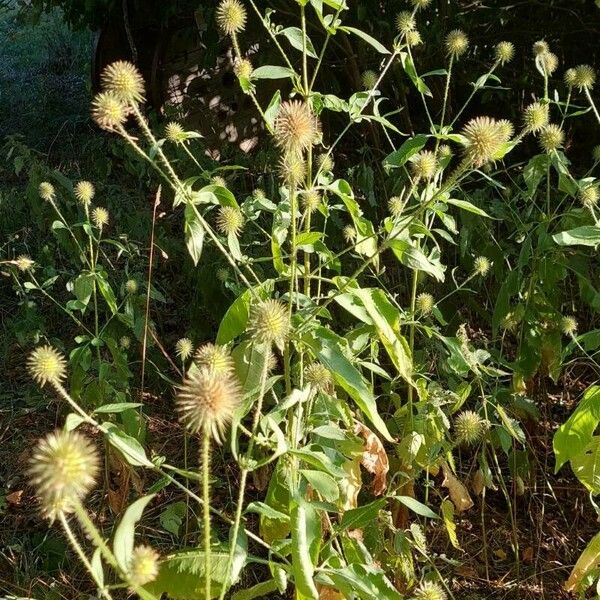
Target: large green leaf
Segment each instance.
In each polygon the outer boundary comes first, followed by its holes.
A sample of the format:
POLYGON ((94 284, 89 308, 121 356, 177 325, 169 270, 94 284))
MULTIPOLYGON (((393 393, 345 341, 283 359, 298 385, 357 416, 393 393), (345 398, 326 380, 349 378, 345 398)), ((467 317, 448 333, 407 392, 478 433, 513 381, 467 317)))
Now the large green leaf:
POLYGON ((586 226, 582 226, 553 235, 553 238, 556 243, 561 246, 571 246, 578 245, 596 247, 600 244, 600 226, 595 226, 590 225, 586 226))
POLYGON ((147 505, 154 497, 154 495, 148 495, 137 500, 128 507, 120 521, 115 533, 113 543, 113 552, 118 564, 123 571, 128 572, 134 547, 135 530, 135 526, 142 516, 143 512, 147 505))
POLYGON ((296 600, 317 600, 319 595, 313 580, 314 568, 310 554, 307 529, 308 523, 306 507, 302 504, 295 504, 291 509, 291 524, 292 544, 291 548, 292 554, 292 565, 296 590, 296 600))
POLYGON ((420 134, 410 138, 402 144, 400 148, 387 156, 384 160, 384 166, 389 167, 401 167, 414 155, 418 153, 426 144, 428 137, 425 135, 420 134))
POLYGON ((184 215, 185 219, 184 224, 184 233, 186 245, 189 253, 193 261, 194 265, 197 265, 200 259, 202 253, 205 231, 192 205, 188 203, 185 208, 184 215))
POLYGON ((587 446, 578 454, 572 457, 570 463, 573 471, 579 480, 592 494, 596 494, 600 493, 600 436, 594 436, 587 446))
POLYGON ((580 582, 589 571, 600 564, 600 533, 595 535, 577 561, 565 585, 566 590, 572 592, 576 590, 580 582))
POLYGON ((403 597, 385 575, 385 573, 380 569, 371 565, 352 564, 343 568, 337 569, 323 568, 323 573, 332 580, 336 588, 340 590, 346 598, 356 597, 362 600, 403 600, 403 597))

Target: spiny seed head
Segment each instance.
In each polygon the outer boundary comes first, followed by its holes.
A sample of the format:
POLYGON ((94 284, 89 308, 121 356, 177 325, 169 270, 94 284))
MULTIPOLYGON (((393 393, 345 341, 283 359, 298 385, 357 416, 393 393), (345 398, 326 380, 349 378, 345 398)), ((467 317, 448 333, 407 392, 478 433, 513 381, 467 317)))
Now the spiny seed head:
POLYGON ((446 594, 443 589, 439 584, 433 582, 428 581, 421 583, 414 593, 414 600, 446 600, 447 598, 446 594))
POLYGON ((438 155, 441 160, 449 159, 452 158, 453 154, 452 148, 448 145, 446 144, 441 144, 438 149, 438 155))
POLYGON ((95 189, 92 183, 88 181, 79 181, 75 186, 74 190, 74 194, 76 198, 82 205, 86 206, 90 204, 93 199, 95 195, 95 189))
POLYGON ((542 53, 538 58, 543 69, 546 75, 552 75, 556 70, 558 66, 558 57, 554 53, 550 52, 542 53))
POLYGON ((376 72, 372 70, 367 70, 362 73, 361 79, 363 88, 366 90, 372 90, 376 85, 378 80, 378 76, 376 72))
POLYGON ((304 379, 306 383, 310 385, 315 389, 319 391, 326 392, 331 390, 333 385, 333 380, 331 372, 325 366, 318 362, 315 362, 306 367, 304 371, 304 379))
POLYGON ((223 283, 225 283, 229 278, 229 270, 225 268, 218 268, 216 272, 216 276, 219 281, 223 283))
POLYGON ((194 349, 192 341, 188 338, 185 337, 180 339, 176 343, 175 348, 175 352, 178 357, 183 361, 187 360, 192 356, 194 349))
POLYGON ((160 556, 155 550, 148 546, 141 545, 134 548, 131 557, 128 569, 128 575, 130 582, 133 586, 142 586, 155 580, 159 572, 159 562, 160 556))
POLYGON ((428 180, 434 177, 437 167, 437 161, 434 153, 430 151, 421 151, 412 159, 411 168, 413 174, 415 178, 428 180))
POLYGON ((14 263, 19 271, 24 272, 29 271, 35 264, 33 260, 28 256, 24 255, 20 255, 15 259, 14 263))
POLYGON ((211 185, 227 188, 227 183, 224 177, 217 175, 211 177, 210 182, 211 185))
POLYGON ((251 335, 256 342, 264 342, 267 344, 272 344, 281 349, 288 338, 290 331, 289 315, 287 306, 278 300, 271 299, 255 304, 252 309, 250 315, 249 330, 251 335))
POLYGON ((479 256, 475 258, 473 266, 474 273, 483 277, 487 275, 491 268, 491 263, 487 257, 483 256, 479 256))
POLYGON ((538 56, 549 52, 550 51, 549 46, 546 41, 542 40, 539 40, 534 43, 532 48, 534 56, 538 56))
POLYGON ((222 0, 217 9, 216 14, 217 23, 224 34, 229 35, 236 34, 244 30, 247 17, 246 10, 239 0, 222 0))
POLYGON ((391 215, 396 218, 400 216, 403 212, 405 206, 405 202, 402 197, 398 196, 394 196, 389 199, 388 204, 388 208, 391 215))
POLYGON ((525 108, 523 117, 525 130, 529 132, 536 133, 549 123, 549 106, 536 101, 525 108))
POLYGON ((126 281, 125 285, 125 289, 128 294, 134 294, 137 292, 138 288, 138 284, 136 280, 134 279, 130 279, 126 281))
POLYGON ((169 142, 176 143, 180 143, 185 141, 185 131, 179 123, 173 121, 168 123, 165 127, 165 137, 169 142))
POLYGON ((93 119, 101 129, 113 130, 123 125, 126 121, 129 115, 129 108, 117 95, 112 92, 101 92, 93 98, 91 114, 93 119))
POLYGON ((320 134, 320 125, 318 120, 307 103, 297 100, 283 102, 280 106, 274 125, 274 138, 277 145, 287 154, 300 155, 318 141, 320 134))
POLYGON ((417 9, 417 10, 426 8, 430 5, 432 0, 410 0, 413 7, 417 9))
POLYGON ((60 515, 72 512, 76 504, 87 495, 94 485, 99 469, 99 460, 96 450, 87 438, 75 431, 57 430, 39 441, 33 453, 30 463, 29 476, 40 497, 42 509, 46 517, 53 521, 60 515))
POLYGON ((145 93, 145 85, 143 77, 135 65, 127 61, 119 60, 107 66, 104 70, 101 76, 101 82, 104 91, 111 92, 122 101, 127 104, 143 102, 145 93))
POLYGON ((54 200, 56 196, 55 189, 51 183, 47 182, 43 182, 39 184, 38 191, 40 197, 44 200, 49 202, 54 200))
POLYGON ((304 210, 309 213, 313 213, 317 210, 321 203, 321 195, 319 191, 313 188, 314 189, 305 190, 302 195, 302 201, 304 210))
POLYGON ((467 51, 469 44, 468 36, 461 30, 457 29, 450 32, 446 37, 445 46, 447 54, 455 59, 459 58, 467 51))
POLYGON ((198 348, 194 356, 194 361, 199 368, 206 368, 221 373, 232 373, 234 370, 234 361, 227 347, 210 343, 206 343, 198 348))
POLYGON ((238 384, 233 375, 204 368, 190 370, 179 389, 176 398, 176 408, 180 419, 187 429, 194 433, 202 432, 206 435, 211 435, 216 441, 220 442, 226 429, 241 401, 241 392, 238 384))
POLYGON ((356 241, 357 237, 357 233, 355 228, 351 225, 346 225, 343 229, 343 234, 344 240, 348 243, 352 243, 356 241))
POLYGON ((590 89, 594 86, 596 79, 596 74, 594 68, 587 64, 583 64, 575 67, 574 85, 579 88, 580 91, 584 89, 590 89))
POLYGON ((224 206, 219 209, 217 220, 217 227, 223 235, 231 235, 238 236, 243 228, 244 222, 243 214, 239 208, 232 206, 224 206))
POLYGON ((234 67, 234 72, 239 79, 244 79, 249 80, 251 77, 254 69, 252 64, 249 59, 243 58, 245 59, 239 59, 235 62, 234 67))
POLYGON ((412 13, 408 11, 403 11, 397 14, 395 22, 397 30, 401 33, 406 33, 415 29, 416 25, 415 19, 412 13))
POLYGON ((435 303, 434 299, 432 295, 428 293, 422 293, 417 296, 416 301, 416 307, 419 313, 425 316, 429 315, 432 311, 434 307, 435 303))
POLYGON ((594 161, 599 162, 600 162, 600 145, 596 145, 598 146, 595 146, 592 152, 592 157, 594 161))
POLYGON ((479 167, 493 160, 496 155, 500 150, 503 144, 508 141, 506 127, 489 117, 478 117, 468 122, 462 132, 467 141, 466 154, 475 166, 479 167))
POLYGON ((555 124, 548 124, 539 132, 539 142, 541 147, 546 153, 550 153, 562 147, 565 135, 560 126, 555 124))
POLYGON ((333 159, 330 154, 320 154, 317 159, 317 164, 321 172, 325 172, 327 173, 332 172, 334 167, 334 163, 333 159))
POLYGON ((306 178, 306 164, 301 156, 294 154, 284 154, 281 159, 279 165, 280 178, 290 187, 296 187, 306 178))
POLYGON ((577 332, 578 326, 577 320, 572 316, 563 316, 560 323, 560 328, 563 334, 567 336, 573 336, 577 332))
POLYGON ((576 85, 577 78, 576 71, 574 68, 570 68, 565 71, 564 76, 564 81, 566 86, 570 88, 571 88, 576 85))
POLYGON ((503 136, 508 140, 512 138, 514 134, 514 127, 511 121, 507 119, 502 119, 497 121, 498 125, 503 136))
POLYGON ((589 208, 596 206, 600 197, 599 189, 597 185, 590 185, 580 190, 579 195, 579 199, 584 207, 589 208))
POLYGON ((126 350, 130 348, 131 344, 131 339, 127 336, 122 336, 119 341, 119 343, 122 349, 126 350))
POLYGON ((106 208, 101 207, 97 207, 93 209, 91 217, 94 224, 100 229, 108 225, 109 221, 109 214, 106 208))
POLYGON ((503 65, 510 62, 513 58, 515 53, 515 49, 514 44, 508 41, 501 41, 496 45, 495 50, 495 57, 497 61, 503 65))
POLYGON ((454 421, 454 426, 456 441, 461 444, 472 445, 476 444, 482 437, 486 430, 486 421, 473 411, 467 410, 458 414, 454 421))
POLYGON ((62 354, 49 345, 37 347, 30 355, 27 362, 28 369, 34 380, 42 386, 47 383, 58 384, 66 377, 66 362, 62 354))
POLYGON ((421 35, 419 31, 414 29, 405 33, 405 40, 406 44, 410 47, 414 47, 422 43, 422 39, 421 35))

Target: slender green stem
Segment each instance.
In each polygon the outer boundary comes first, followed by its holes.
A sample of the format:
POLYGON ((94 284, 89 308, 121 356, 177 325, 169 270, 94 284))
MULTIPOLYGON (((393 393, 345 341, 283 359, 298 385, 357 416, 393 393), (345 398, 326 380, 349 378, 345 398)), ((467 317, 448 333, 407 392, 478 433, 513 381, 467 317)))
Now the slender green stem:
POLYGON ((211 439, 209 430, 206 427, 203 433, 202 448, 202 477, 203 499, 203 520, 204 542, 205 586, 205 600, 211 600, 211 536, 210 497, 210 443, 211 439))
POLYGON ((590 91, 588 87, 585 88, 585 93, 587 97, 591 107, 594 113, 599 124, 600 124, 600 115, 591 95, 590 91))
MULTIPOLYGON (((475 95, 481 88, 474 86, 473 89, 465 102, 450 123, 451 128, 455 124, 468 106, 475 95)), ((485 79, 486 83, 489 78, 494 72, 500 63, 499 62, 495 62, 491 69, 487 73, 485 79)))

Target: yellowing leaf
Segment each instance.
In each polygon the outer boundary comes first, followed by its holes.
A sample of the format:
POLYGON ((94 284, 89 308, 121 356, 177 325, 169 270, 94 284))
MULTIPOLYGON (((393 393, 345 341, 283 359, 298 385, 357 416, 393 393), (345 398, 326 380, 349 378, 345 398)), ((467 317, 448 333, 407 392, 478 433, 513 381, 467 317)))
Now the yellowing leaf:
POLYGON ((449 539, 451 543, 456 549, 460 549, 460 547, 456 533, 456 525, 454 521, 454 506, 451 501, 447 500, 443 500, 441 506, 441 510, 444 522, 448 535, 449 539))
POLYGON ((467 489, 452 472, 449 466, 443 462, 442 467, 444 474, 444 480, 441 485, 448 488, 450 497, 455 507, 457 512, 464 512, 473 506, 473 502, 467 489))
POLYGON ((362 486, 360 466, 360 457, 351 461, 345 462, 342 467, 347 475, 339 481, 340 493, 340 508, 345 511, 356 508, 358 504, 358 495, 362 486))
POLYGON ((565 586, 566 590, 570 592, 575 590, 585 574, 600 563, 600 532, 590 542, 576 563, 565 586))
POLYGON ((380 439, 367 427, 359 422, 355 422, 354 432, 365 440, 365 444, 361 459, 362 466, 370 473, 374 475, 373 484, 372 486, 374 495, 379 496, 385 492, 387 485, 387 474, 389 470, 389 462, 387 454, 380 439))

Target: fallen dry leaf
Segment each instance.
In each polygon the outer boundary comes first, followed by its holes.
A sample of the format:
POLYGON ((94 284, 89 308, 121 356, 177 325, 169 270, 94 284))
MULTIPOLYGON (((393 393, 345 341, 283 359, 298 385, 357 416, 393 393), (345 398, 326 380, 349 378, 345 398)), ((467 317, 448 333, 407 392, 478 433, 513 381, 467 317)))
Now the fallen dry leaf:
POLYGON ((522 557, 523 561, 527 563, 531 563, 533 560, 534 554, 534 550, 532 546, 525 548, 522 553, 522 557))
POLYGON ((333 588, 325 586, 321 586, 319 590, 319 600, 345 600, 345 597, 337 590, 333 588))
POLYGON ((502 560, 506 560, 507 556, 507 553, 502 549, 495 549, 493 553, 498 559, 502 560))
POLYGON ((453 473, 447 463, 443 463, 442 468, 444 475, 444 480, 441 485, 448 488, 450 497, 454 505, 457 512, 464 512, 473 506, 473 502, 467 489, 453 473))
POLYGON ((19 506, 21 503, 21 498, 23 494, 23 490, 18 490, 7 495, 5 499, 10 505, 19 506))
POLYGON ((477 496, 481 495, 485 487, 484 478, 481 469, 478 469, 473 476, 471 480, 471 488, 475 495, 477 496))
POLYGON ((373 492, 376 496, 381 495, 385 492, 387 485, 387 474, 389 470, 389 462, 387 454, 380 440, 370 429, 360 422, 355 422, 354 430, 355 434, 360 435, 365 440, 365 444, 361 460, 362 466, 370 473, 374 475, 373 484, 373 492))

